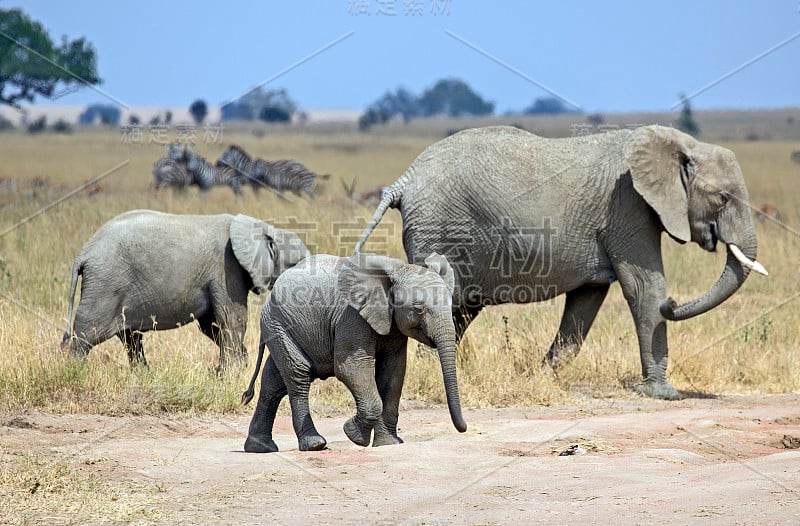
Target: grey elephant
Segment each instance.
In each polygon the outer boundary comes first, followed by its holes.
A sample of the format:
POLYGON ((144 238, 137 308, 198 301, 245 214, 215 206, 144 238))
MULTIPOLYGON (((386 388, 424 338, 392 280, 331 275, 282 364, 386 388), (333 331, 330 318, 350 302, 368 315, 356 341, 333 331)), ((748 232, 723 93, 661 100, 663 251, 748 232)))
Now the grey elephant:
POLYGON ((348 258, 320 255, 310 257, 279 277, 261 315, 261 339, 256 369, 242 399, 245 404, 251 401, 265 346, 270 350, 262 375, 261 389, 244 448, 248 452, 276 452, 278 448, 272 437, 273 424, 280 401, 288 392, 294 428, 301 451, 323 449, 327 442, 317 431, 309 413, 308 398, 310 382, 316 378, 324 379, 334 375, 348 387, 355 400, 357 413, 344 424, 344 432, 357 445, 368 446, 374 429, 373 446, 402 443, 397 434, 398 408, 405 374, 407 338, 411 338, 438 349, 450 414, 455 427, 461 432, 466 430, 460 407, 455 365, 456 344, 452 313, 453 272, 445 257, 435 254, 429 255, 422 266, 407 264, 397 259, 374 255, 361 254, 348 258))
POLYGON ((739 289, 751 269, 766 273, 756 259, 757 244, 743 176, 733 153, 721 146, 700 142, 681 132, 662 126, 647 127, 565 139, 548 139, 511 127, 491 127, 467 130, 437 142, 424 151, 395 183, 386 189, 372 219, 355 248, 357 253, 388 208, 398 208, 402 214, 404 246, 409 262, 418 262, 434 251, 446 256, 455 269, 454 320, 459 338, 484 305, 541 301, 566 293, 566 304, 560 326, 545 359, 554 367, 578 352, 612 283, 618 280, 636 325, 644 380, 635 387, 640 393, 657 398, 676 399, 680 395, 666 379, 668 353, 666 321, 692 318, 717 306, 739 289), (718 281, 701 296, 680 306, 667 295, 661 252, 662 231, 681 244, 691 241, 712 252, 721 241, 729 250, 725 267, 718 281))
POLYGON ((146 364, 142 343, 142 332, 171 329, 197 320, 203 333, 216 342, 220 347, 219 369, 225 369, 230 356, 241 362, 247 357, 243 341, 247 318, 247 297, 249 290, 259 294, 269 289, 280 274, 310 254, 298 235, 244 215, 176 215, 147 210, 134 210, 119 215, 104 224, 87 242, 76 257, 72 270, 67 327, 62 344, 74 356, 83 357, 94 346, 116 335, 124 344, 131 364, 146 364), (73 323, 74 300, 79 275, 82 277, 81 295, 73 323))

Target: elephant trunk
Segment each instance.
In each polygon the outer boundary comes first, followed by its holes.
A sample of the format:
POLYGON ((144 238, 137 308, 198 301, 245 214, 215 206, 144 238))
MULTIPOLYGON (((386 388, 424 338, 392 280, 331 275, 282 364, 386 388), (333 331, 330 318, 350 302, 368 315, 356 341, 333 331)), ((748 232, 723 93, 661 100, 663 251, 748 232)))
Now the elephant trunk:
POLYGON ((718 281, 703 295, 682 305, 678 305, 674 299, 670 298, 664 300, 660 306, 660 313, 667 319, 673 321, 684 320, 702 314, 719 305, 739 289, 749 274, 751 269, 766 275, 764 267, 756 261, 757 244, 753 227, 748 214, 747 218, 740 224, 749 225, 743 238, 745 241, 740 244, 730 241, 731 236, 726 236, 724 231, 720 233, 720 238, 726 244, 727 252, 726 264, 718 281))
POLYGON ((451 315, 442 315, 443 319, 439 320, 431 334, 431 338, 437 350, 441 365, 449 411, 455 428, 460 432, 464 432, 468 429, 462 415, 456 372, 456 351, 455 332, 451 315))

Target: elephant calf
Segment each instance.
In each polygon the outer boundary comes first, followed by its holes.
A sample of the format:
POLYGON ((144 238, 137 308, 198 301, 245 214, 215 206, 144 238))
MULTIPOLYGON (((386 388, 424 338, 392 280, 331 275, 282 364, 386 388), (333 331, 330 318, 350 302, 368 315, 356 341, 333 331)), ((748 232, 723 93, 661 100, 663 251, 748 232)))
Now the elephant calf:
POLYGON ((246 326, 248 290, 259 294, 269 289, 281 273, 309 255, 309 251, 297 235, 244 215, 175 215, 147 210, 133 210, 115 217, 100 228, 85 245, 75 259, 71 279, 67 327, 61 347, 68 347, 72 355, 82 357, 94 346, 116 335, 125 345, 131 364, 146 364, 142 343, 142 333, 151 330, 171 329, 197 320, 203 333, 220 346, 220 370, 225 369, 230 351, 241 362, 247 356, 243 341, 246 326), (81 296, 73 324, 74 299, 79 275, 82 276, 81 296))
POLYGON ((244 404, 251 401, 265 346, 271 351, 262 374, 261 389, 244 448, 248 452, 274 452, 279 449, 272 438, 272 428, 280 401, 288 392, 294 428, 301 451, 324 449, 326 441, 317 431, 309 413, 308 398, 310 382, 316 378, 324 379, 334 375, 346 385, 355 398, 357 413, 344 424, 345 434, 357 445, 368 446, 374 429, 373 446, 401 443, 396 431, 399 404, 406 366, 406 348, 408 336, 438 349, 451 418, 460 433, 466 430, 460 406, 455 367, 455 329, 452 319, 453 271, 444 256, 432 254, 425 261, 425 266, 407 264, 397 259, 369 254, 359 254, 348 258, 320 255, 308 258, 278 279, 261 315, 261 338, 256 368, 247 390, 242 396, 244 404))

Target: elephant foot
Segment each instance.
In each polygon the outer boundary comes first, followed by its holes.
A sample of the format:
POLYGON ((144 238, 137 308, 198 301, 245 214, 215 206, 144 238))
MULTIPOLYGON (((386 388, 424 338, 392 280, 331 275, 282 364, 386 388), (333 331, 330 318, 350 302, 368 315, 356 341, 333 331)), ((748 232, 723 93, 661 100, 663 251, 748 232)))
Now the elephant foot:
POLYGON ((402 444, 403 440, 399 437, 395 435, 385 434, 380 434, 376 433, 372 445, 373 447, 377 447, 381 446, 390 445, 402 444))
POLYGON ((650 381, 646 380, 633 387, 635 391, 640 394, 651 398, 667 400, 679 400, 683 398, 680 394, 672 385, 665 381, 650 381))
POLYGON ((352 442, 360 446, 369 446, 372 432, 372 428, 365 428, 361 426, 356 422, 355 417, 352 417, 346 421, 343 427, 345 434, 352 442))
POLYGON ((251 453, 269 453, 278 451, 278 445, 270 438, 266 437, 260 438, 249 434, 244 445, 244 451, 251 453))
POLYGON ((327 443, 324 437, 317 435, 306 435, 299 438, 298 441, 299 451, 317 451, 321 450, 325 448, 327 443))

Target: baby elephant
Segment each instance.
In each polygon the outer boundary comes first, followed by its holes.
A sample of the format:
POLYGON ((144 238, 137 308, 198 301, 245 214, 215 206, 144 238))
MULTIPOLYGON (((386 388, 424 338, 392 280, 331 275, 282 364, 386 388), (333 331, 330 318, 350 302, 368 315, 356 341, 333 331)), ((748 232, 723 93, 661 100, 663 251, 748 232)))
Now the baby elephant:
POLYGON ((320 255, 309 257, 278 279, 261 315, 261 339, 256 370, 242 399, 245 404, 251 400, 265 345, 269 348, 269 355, 262 374, 261 389, 244 448, 248 452, 276 452, 278 448, 272 437, 273 424, 280 401, 288 391, 294 428, 301 451, 324 449, 326 441, 317 431, 309 413, 308 399, 310 382, 316 378, 324 379, 334 375, 346 385, 355 399, 357 413, 344 424, 345 434, 357 445, 368 446, 374 429, 373 446, 402 443, 397 434, 398 407, 406 369, 406 347, 408 337, 438 349, 450 413, 454 425, 461 433, 467 429, 460 408, 455 366, 456 348, 452 311, 453 271, 444 256, 433 254, 425 260, 425 266, 407 264, 397 259, 371 254, 356 254, 348 258, 320 255))
POLYGON ((71 279, 67 327, 61 347, 68 347, 72 355, 82 357, 94 346, 116 335, 124 342, 131 364, 146 364, 142 343, 142 332, 175 328, 197 320, 203 333, 220 346, 220 369, 225 369, 229 353, 243 363, 246 356, 243 340, 246 327, 248 290, 259 294, 269 289, 279 274, 309 255, 309 251, 297 235, 244 215, 176 215, 147 210, 134 210, 119 215, 105 224, 89 239, 75 259, 71 279), (73 324, 72 319, 74 300, 79 275, 83 278, 79 303, 73 324))

